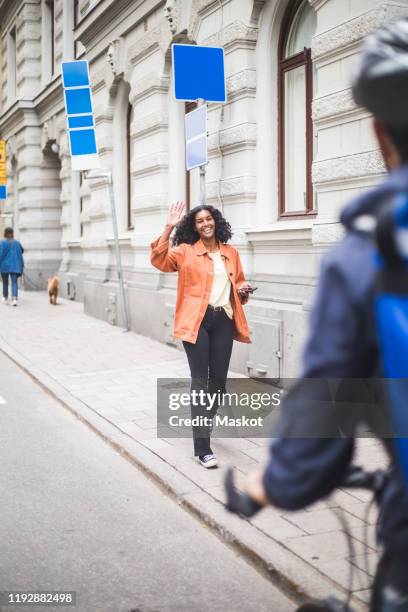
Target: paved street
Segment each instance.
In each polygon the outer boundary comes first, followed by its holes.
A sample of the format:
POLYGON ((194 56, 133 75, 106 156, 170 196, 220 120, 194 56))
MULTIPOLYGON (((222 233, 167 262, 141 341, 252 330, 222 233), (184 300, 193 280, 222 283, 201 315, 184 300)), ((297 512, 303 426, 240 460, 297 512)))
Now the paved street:
MULTIPOLYGON (((224 500, 222 482, 225 465, 235 465, 240 482, 248 471, 261 465, 267 454, 268 441, 259 439, 228 439, 214 441, 214 448, 223 468, 209 472, 202 469, 191 456, 191 440, 156 438, 156 377, 188 377, 187 364, 183 353, 154 341, 132 333, 123 334, 121 330, 83 314, 82 304, 61 300, 58 307, 49 306, 45 293, 22 293, 20 306, 16 309, 3 306, 0 311, 0 346, 60 398, 88 420, 96 419, 94 426, 109 438, 122 436, 117 444, 131 445, 131 452, 153 473, 162 474, 161 481, 171 489, 178 478, 182 483, 181 500, 207 518, 210 525, 217 525, 220 532, 231 529, 234 538, 263 560, 265 566, 284 577, 301 592, 324 595, 334 591, 341 594, 348 585, 349 562, 355 567, 354 593, 356 602, 366 602, 371 578, 377 555, 374 534, 375 510, 368 517, 368 544, 364 542, 365 510, 368 493, 357 491, 339 491, 332 497, 302 512, 292 513, 269 509, 249 522, 236 520, 225 512, 220 502, 224 500), (351 559, 337 519, 331 508, 342 508, 351 527, 357 556, 351 559), (368 575, 362 554, 369 554, 370 568, 368 575)), ((375 440, 366 440, 360 446, 358 459, 372 468, 383 464, 383 453, 375 440)), ((86 514, 95 515, 93 503, 84 502, 86 514)), ((54 436, 44 422, 46 440, 53 440, 54 436)), ((89 486, 79 482, 86 499, 90 492, 89 486)), ((171 519, 164 522, 170 528, 180 533, 171 519)), ((20 431, 25 431, 20 420, 12 425, 20 431)), ((41 426, 37 423, 36 439, 41 437, 41 426)), ((66 440, 72 436, 60 431, 66 440)), ((89 445, 88 455, 94 454, 89 445)), ((80 452, 85 453, 86 442, 80 452)), ((74 470, 68 472, 71 479, 74 470)))
POLYGON ((204 609, 233 612, 244 610, 287 612, 294 606, 256 571, 216 538, 206 527, 180 508, 138 470, 36 384, 4 355, 0 355, 1 416, 0 441, 0 488, 2 492, 0 590, 75 590, 77 594, 77 610, 83 612, 175 611, 198 612, 204 609))

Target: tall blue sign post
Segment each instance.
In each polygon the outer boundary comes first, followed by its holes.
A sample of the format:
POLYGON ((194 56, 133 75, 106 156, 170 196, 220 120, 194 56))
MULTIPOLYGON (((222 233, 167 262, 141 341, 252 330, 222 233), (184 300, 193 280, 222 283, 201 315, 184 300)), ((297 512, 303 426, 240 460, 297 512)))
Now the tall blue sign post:
POLYGON ((193 101, 198 103, 198 108, 186 115, 185 123, 186 145, 186 169, 189 171, 196 167, 200 167, 200 203, 204 204, 206 199, 205 192, 205 169, 208 162, 207 123, 207 103, 223 103, 227 102, 224 61, 224 49, 219 47, 210 47, 180 44, 172 44, 172 58, 174 93, 176 99, 182 101, 193 101))
POLYGON ((88 62, 83 60, 63 62, 61 66, 67 122, 67 127, 71 157, 72 171, 89 171, 85 177, 89 179, 98 178, 103 178, 107 179, 111 210, 118 281, 120 298, 124 321, 125 330, 129 331, 129 323, 124 284, 118 233, 117 219, 112 178, 112 173, 108 170, 100 169, 100 161, 98 153, 95 129, 95 124, 92 101, 92 96, 88 62))
POLYGON ((67 124, 72 166, 72 170, 86 170, 98 168, 100 164, 96 141, 95 128, 88 61, 80 61, 62 62, 62 77, 67 120, 67 124))

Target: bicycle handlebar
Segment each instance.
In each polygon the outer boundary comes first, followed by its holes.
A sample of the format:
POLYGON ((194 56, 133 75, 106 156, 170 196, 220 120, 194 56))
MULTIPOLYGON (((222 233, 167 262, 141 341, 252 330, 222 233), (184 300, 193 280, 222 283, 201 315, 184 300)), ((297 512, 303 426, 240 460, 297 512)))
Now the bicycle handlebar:
POLYGON ((247 495, 236 488, 234 481, 234 473, 232 468, 228 468, 225 478, 224 485, 227 497, 226 508, 230 512, 249 518, 256 514, 263 507, 247 495))
MULTIPOLYGON (((262 506, 246 494, 238 490, 235 485, 233 468, 229 468, 226 474, 224 483, 225 491, 227 496, 226 509, 231 512, 244 517, 249 518, 253 516, 262 509, 262 506)), ((372 491, 375 495, 379 495, 383 489, 389 477, 389 470, 377 470, 373 472, 369 472, 358 466, 352 466, 349 470, 341 486, 345 488, 363 488, 372 491)))
POLYGON ((389 470, 381 469, 371 472, 366 471, 362 468, 357 466, 351 466, 341 486, 345 488, 363 488, 371 491, 377 496, 383 489, 389 477, 389 470))

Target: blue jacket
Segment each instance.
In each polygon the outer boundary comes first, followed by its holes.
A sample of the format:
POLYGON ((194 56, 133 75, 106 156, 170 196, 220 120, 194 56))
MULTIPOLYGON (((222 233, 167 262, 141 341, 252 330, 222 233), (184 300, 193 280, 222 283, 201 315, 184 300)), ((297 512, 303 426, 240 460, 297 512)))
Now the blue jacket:
MULTIPOLYGON (((302 377, 286 397, 280 421, 271 446, 271 458, 264 475, 263 481, 268 497, 275 506, 293 510, 303 508, 326 496, 341 484, 353 456, 355 444, 353 437, 335 438, 301 437, 301 421, 308 422, 316 417, 316 402, 307 402, 311 379, 317 385, 321 384, 320 392, 323 399, 326 392, 324 381, 330 379, 371 378, 379 375, 379 346, 376 333, 374 304, 376 267, 373 231, 377 217, 388 203, 403 193, 408 194, 408 164, 390 174, 380 186, 365 193, 347 207, 340 218, 347 232, 344 239, 325 256, 323 262, 311 318, 309 335, 304 351, 302 377), (298 438, 293 437, 294 431, 299 432, 298 438)), ((408 550, 408 502, 400 472, 396 470, 381 502, 380 539, 389 550, 408 550)), ((384 441, 392 462, 394 459, 393 440, 384 441)))
POLYGON ((22 274, 24 265, 23 258, 23 254, 24 250, 21 244, 18 240, 9 240, 5 239, 0 241, 0 273, 16 273, 20 275, 22 274))

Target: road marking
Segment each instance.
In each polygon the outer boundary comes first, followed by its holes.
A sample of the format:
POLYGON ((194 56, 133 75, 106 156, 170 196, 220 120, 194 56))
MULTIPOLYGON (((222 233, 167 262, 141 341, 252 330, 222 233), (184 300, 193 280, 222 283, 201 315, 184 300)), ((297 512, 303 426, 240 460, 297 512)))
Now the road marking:
POLYGON ((6 404, 6 400, 1 396, 0 397, 0 405, 2 404, 6 404))

